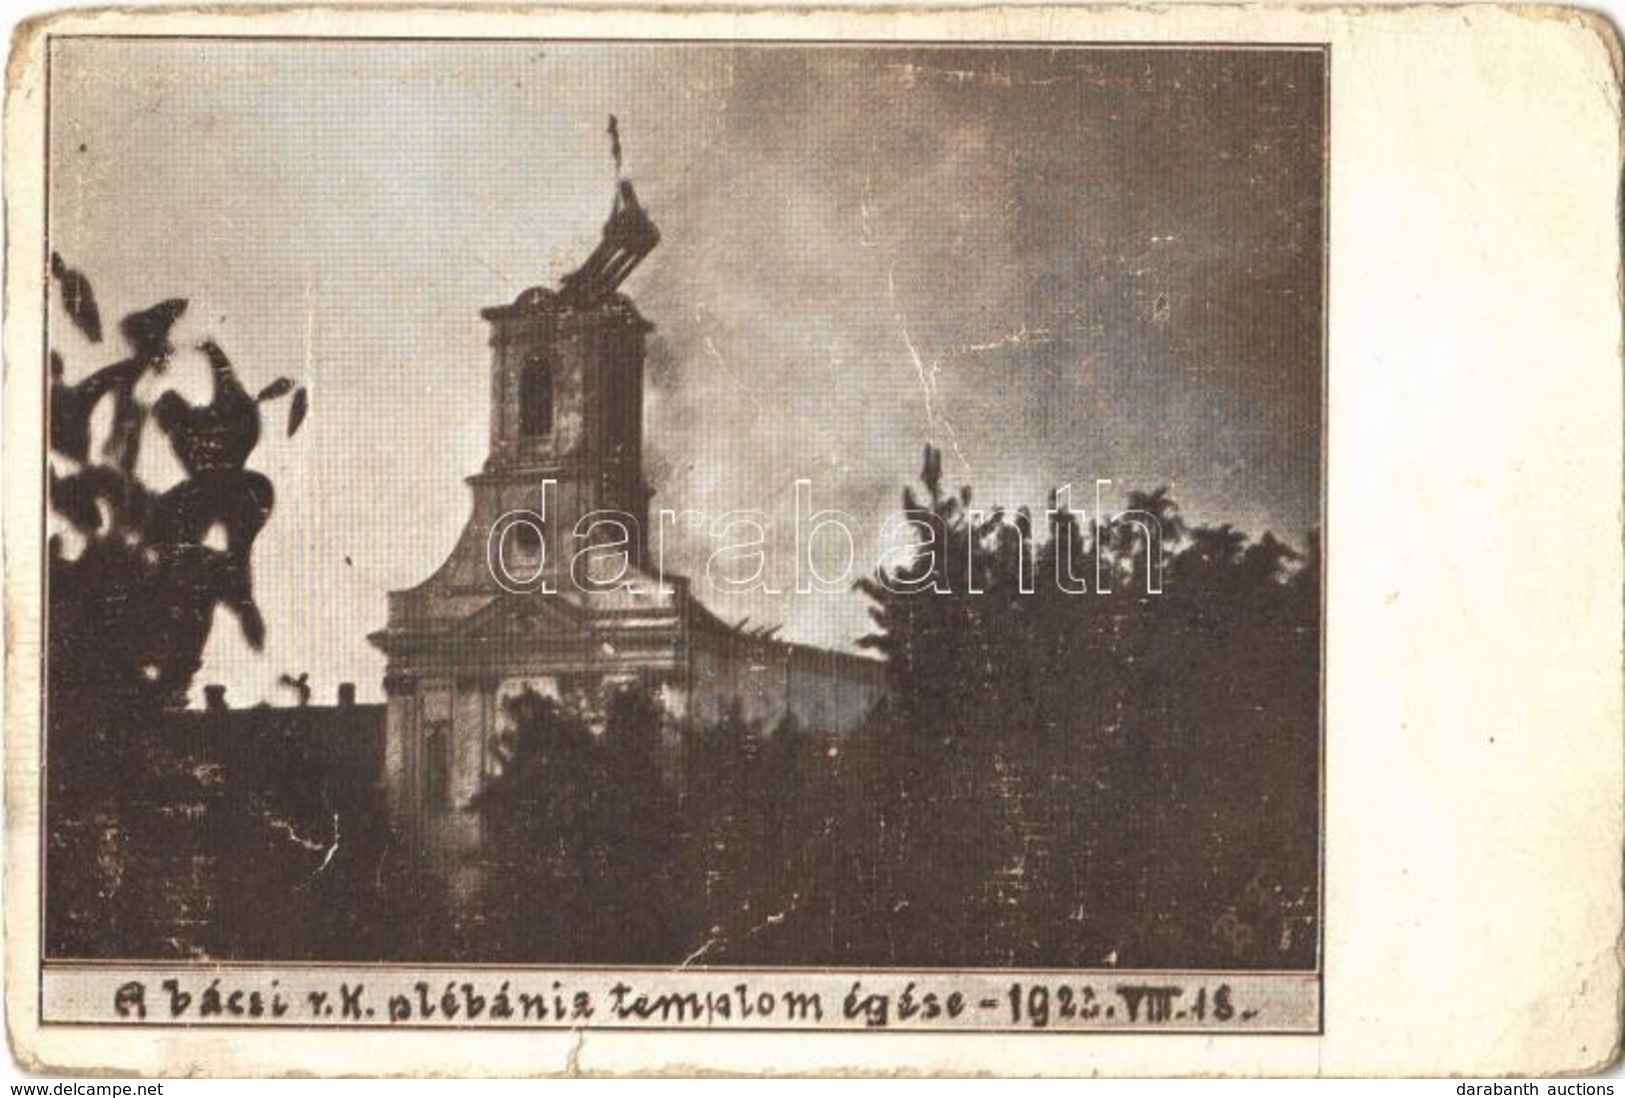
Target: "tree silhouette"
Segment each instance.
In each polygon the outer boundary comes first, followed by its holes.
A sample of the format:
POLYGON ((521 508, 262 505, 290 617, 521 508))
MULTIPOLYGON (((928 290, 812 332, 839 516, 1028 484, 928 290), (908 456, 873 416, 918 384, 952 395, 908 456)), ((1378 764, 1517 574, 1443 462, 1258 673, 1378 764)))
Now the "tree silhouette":
MULTIPOLYGON (((155 805, 189 795, 163 731, 163 712, 184 705, 218 607, 235 615, 251 647, 260 648, 266 631, 252 592, 251 548, 274 506, 270 481, 245 467, 261 428, 257 401, 245 399, 230 364, 213 343, 203 344, 214 376, 215 399, 197 410, 168 389, 150 407, 140 396, 140 383, 165 374, 174 353, 169 334, 188 303, 174 298, 126 316, 117 326, 130 354, 71 383, 60 353, 50 351, 48 502, 57 525, 48 542, 47 757, 52 835, 47 941, 55 952, 137 949, 146 927, 122 892, 132 887, 163 887, 162 879, 139 883, 136 864, 160 844, 155 805), (167 440, 187 475, 167 491, 153 492, 136 475, 149 424, 167 440), (93 444, 93 418, 103 405, 110 406, 109 428, 99 448, 93 444), (223 547, 208 544, 217 529, 223 532, 223 547)), ((59 305, 92 343, 101 341, 101 321, 90 279, 52 253, 59 305)))
POLYGON ((1308 558, 1267 532, 1255 542, 1228 525, 1189 527, 1167 487, 1129 493, 1124 522, 1105 515, 1095 538, 1075 514, 1052 507, 1047 541, 1035 545, 1030 518, 1000 510, 971 527, 968 488, 949 496, 940 485, 940 458, 928 448, 921 473, 926 496, 904 495, 921 547, 892 573, 862 580, 876 628, 863 642, 886 659, 892 696, 873 734, 896 742, 875 764, 887 773, 874 826, 906 836, 872 875, 893 882, 891 900, 916 911, 909 948, 916 963, 1012 962, 1093 964, 1108 956, 1126 963, 1298 964, 1312 960, 1317 833, 1319 566, 1312 537, 1308 558), (1165 590, 1152 595, 1145 582, 1153 537, 1165 590))
POLYGON ((629 683, 612 688, 601 706, 584 690, 569 691, 559 700, 528 688, 505 702, 511 725, 494 747, 502 763, 500 774, 486 784, 472 805, 482 824, 487 885, 480 905, 489 933, 468 955, 481 961, 493 957, 557 961, 588 961, 610 955, 630 963, 663 960, 681 945, 684 926, 676 865, 679 839, 676 797, 661 775, 658 757, 663 711, 645 684, 629 683), (536 904, 539 888, 546 890, 546 905, 536 904))

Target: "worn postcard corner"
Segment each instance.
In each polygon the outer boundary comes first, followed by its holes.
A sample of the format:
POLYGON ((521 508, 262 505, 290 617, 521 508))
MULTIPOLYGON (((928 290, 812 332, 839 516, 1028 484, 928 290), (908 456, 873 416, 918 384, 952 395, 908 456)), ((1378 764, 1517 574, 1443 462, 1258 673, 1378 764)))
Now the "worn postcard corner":
POLYGON ((1192 5, 1155 13, 1119 7, 853 10, 109 9, 42 16, 18 28, 6 72, 6 1029, 25 1071, 129 1075, 788 1074, 1546 1075, 1602 1070, 1620 1050, 1621 793, 1620 39, 1600 16, 1562 8, 1292 8, 1192 5))

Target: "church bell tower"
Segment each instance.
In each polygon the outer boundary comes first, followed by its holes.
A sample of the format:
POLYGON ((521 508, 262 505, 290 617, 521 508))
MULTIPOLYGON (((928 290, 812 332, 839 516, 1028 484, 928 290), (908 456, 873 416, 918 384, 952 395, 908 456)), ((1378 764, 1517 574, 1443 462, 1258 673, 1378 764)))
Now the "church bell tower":
POLYGON ((599 511, 632 517, 636 536, 629 550, 634 568, 643 566, 650 494, 642 469, 642 400, 646 333, 653 328, 617 288, 658 243, 660 234, 639 203, 630 181, 622 180, 599 246, 580 268, 564 278, 557 292, 541 286, 525 290, 513 303, 481 310, 491 327, 489 455, 481 472, 469 479, 476 495, 475 511, 491 520, 520 509, 540 513, 551 530, 549 549, 565 546, 582 518, 599 511), (542 493, 547 480, 557 484, 543 506, 542 493))
MULTIPOLYGON (((461 867, 480 843, 480 815, 466 810, 508 761, 499 744, 514 730, 510 702, 530 691, 553 698, 598 696, 636 681, 659 695, 673 752, 693 720, 715 721, 738 709, 770 726, 789 713, 807 727, 847 728, 861 720, 884 683, 881 665, 860 657, 784 643, 729 627, 702 605, 681 576, 659 575, 648 558, 650 491, 641 465, 645 340, 651 327, 619 287, 661 239, 629 182, 619 178, 613 205, 596 250, 555 288, 533 287, 508 303, 481 311, 490 328, 488 455, 471 478, 473 510, 450 554, 426 581, 388 594, 388 623, 369 637, 385 656, 386 731, 382 764, 390 812, 412 849, 461 867), (579 555, 592 582, 574 582, 580 532, 615 552, 579 555), (625 537, 582 522, 596 513, 621 520, 625 537), (541 517, 539 538, 533 519, 506 524, 514 511, 541 517), (519 583, 506 570, 512 549, 519 583), (520 533, 533 539, 528 562, 520 533), (606 575, 589 572, 603 560, 606 575)), ((609 131, 620 177, 619 137, 612 117, 609 131)))
MULTIPOLYGON (((427 580, 389 593, 388 624, 369 638, 388 658, 384 684, 388 707, 384 765, 392 813, 416 828, 433 812, 468 805, 501 763, 490 746, 506 725, 506 701, 528 688, 543 692, 639 677, 658 683, 682 681, 683 612, 672 593, 649 583, 578 586, 569 570, 583 535, 626 552, 633 577, 645 569, 650 493, 641 464, 645 339, 651 327, 619 287, 661 239, 629 181, 618 179, 612 210, 596 249, 555 288, 533 286, 510 303, 481 310, 490 327, 488 454, 480 470, 471 477, 473 511, 450 555, 427 580), (596 513, 619 519, 624 536, 581 522, 596 513), (524 582, 518 590, 496 574, 511 565, 524 582), (519 523, 503 522, 514 511, 541 517, 519 523)), ((468 813, 452 812, 441 835, 462 843, 478 822, 468 813)))

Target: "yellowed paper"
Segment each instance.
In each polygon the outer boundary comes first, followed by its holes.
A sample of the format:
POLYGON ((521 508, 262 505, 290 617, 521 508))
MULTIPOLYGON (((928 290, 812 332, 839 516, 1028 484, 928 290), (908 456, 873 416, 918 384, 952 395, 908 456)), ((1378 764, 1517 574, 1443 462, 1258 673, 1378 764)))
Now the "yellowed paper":
POLYGON ((1600 1070, 1619 1049, 1622 808, 1619 39, 1596 15, 1558 8, 1260 8, 1164 8, 99 11, 42 16, 14 41, 6 110, 6 1006, 12 1053, 31 1071, 139 1074, 988 1073, 1011 1075, 1542 1075, 1600 1070))

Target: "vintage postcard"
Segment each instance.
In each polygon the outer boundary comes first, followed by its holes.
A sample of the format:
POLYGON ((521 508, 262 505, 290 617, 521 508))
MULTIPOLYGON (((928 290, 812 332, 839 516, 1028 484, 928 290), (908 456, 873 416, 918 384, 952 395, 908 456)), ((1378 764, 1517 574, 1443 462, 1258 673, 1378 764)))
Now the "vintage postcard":
POLYGON ((7 70, 7 1019, 15 1056, 34 1070, 169 1073, 915 1072, 1268 1074, 1535 1073, 1593 1070, 1615 1055, 1621 978, 1619 98, 1617 39, 1597 18, 1560 10, 1189 9, 1128 9, 79 12, 24 26, 7 70))

